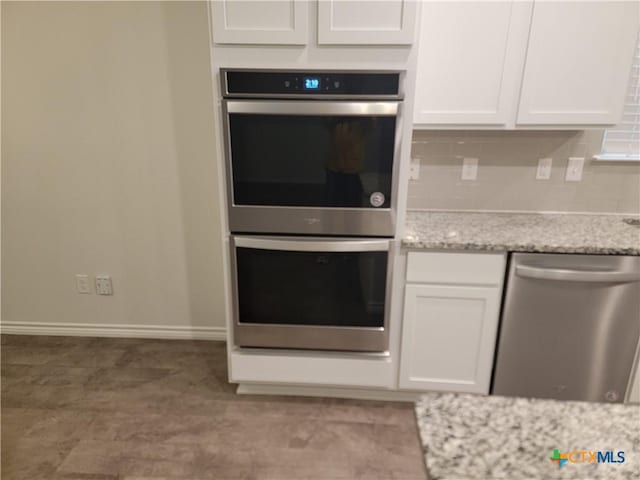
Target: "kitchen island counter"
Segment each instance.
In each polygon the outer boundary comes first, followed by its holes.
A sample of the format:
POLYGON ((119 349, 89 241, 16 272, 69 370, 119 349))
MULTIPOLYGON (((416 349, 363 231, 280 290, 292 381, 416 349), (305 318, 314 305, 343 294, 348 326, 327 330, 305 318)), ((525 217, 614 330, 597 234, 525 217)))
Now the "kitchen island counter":
POLYGON ((446 393, 425 394, 416 405, 416 414, 430 480, 480 480, 585 479, 629 480, 640 478, 640 406, 634 405, 576 402, 446 393), (589 453, 582 458, 581 452, 612 452, 608 457, 616 462, 589 463, 589 453), (550 458, 558 455, 570 454, 570 458, 561 466, 550 458), (624 462, 620 461, 619 452, 623 452, 624 462))

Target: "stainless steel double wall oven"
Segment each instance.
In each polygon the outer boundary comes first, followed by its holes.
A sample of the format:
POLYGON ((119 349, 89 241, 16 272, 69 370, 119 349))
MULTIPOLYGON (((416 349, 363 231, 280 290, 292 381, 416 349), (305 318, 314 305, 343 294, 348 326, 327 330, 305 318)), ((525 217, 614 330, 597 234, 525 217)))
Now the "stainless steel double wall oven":
POLYGON ((221 69, 229 224, 232 235, 231 247, 234 305, 234 343, 239 346, 383 352, 388 349, 388 300, 391 260, 390 253, 395 227, 401 108, 401 72, 282 71, 221 69))

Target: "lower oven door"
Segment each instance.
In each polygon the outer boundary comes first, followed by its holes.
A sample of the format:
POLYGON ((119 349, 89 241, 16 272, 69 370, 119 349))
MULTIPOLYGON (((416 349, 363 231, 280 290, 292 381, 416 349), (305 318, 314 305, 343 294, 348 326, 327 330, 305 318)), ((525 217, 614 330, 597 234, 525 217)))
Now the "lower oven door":
POLYGON ((328 238, 235 236, 231 238, 234 309, 234 344, 243 347, 270 347, 274 348, 380 352, 388 351, 388 294, 390 290, 390 252, 392 241, 387 239, 348 239, 328 238))

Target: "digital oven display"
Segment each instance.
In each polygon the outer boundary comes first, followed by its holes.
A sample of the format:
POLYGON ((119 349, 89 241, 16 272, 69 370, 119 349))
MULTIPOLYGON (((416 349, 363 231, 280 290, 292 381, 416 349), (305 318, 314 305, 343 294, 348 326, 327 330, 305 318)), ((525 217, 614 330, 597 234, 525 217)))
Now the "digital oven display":
POLYGON ((304 89, 305 90, 319 90, 320 88, 320 78, 316 77, 304 77, 303 81, 304 89))

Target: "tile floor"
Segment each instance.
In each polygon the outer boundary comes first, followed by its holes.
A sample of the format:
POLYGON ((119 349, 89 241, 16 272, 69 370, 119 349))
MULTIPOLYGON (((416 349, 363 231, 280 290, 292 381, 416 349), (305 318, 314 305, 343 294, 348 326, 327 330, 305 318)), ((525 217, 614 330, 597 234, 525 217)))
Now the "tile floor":
POLYGON ((220 342, 25 336, 3 335, 1 349, 1 462, 3 480, 37 480, 284 479, 425 479, 425 473, 412 404, 293 397, 237 396, 234 385, 227 383, 225 344, 220 342))

